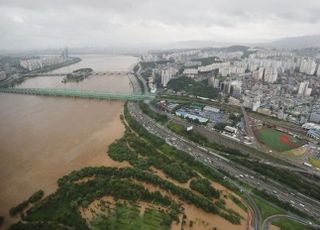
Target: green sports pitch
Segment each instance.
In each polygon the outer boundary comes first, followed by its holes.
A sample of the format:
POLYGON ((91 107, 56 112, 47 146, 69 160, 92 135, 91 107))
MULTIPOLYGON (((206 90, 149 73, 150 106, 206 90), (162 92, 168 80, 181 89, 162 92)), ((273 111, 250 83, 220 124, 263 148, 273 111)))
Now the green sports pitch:
POLYGON ((272 128, 262 128, 255 130, 255 132, 256 136, 259 141, 269 147, 279 152, 287 151, 302 146, 305 142, 292 136, 272 128))

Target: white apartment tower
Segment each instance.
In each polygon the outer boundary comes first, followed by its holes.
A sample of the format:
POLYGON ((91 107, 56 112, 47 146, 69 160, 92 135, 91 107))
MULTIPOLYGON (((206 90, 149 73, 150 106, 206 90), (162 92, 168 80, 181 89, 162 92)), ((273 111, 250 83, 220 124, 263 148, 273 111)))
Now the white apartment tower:
POLYGON ((299 71, 302 73, 305 73, 309 75, 313 75, 315 73, 317 66, 316 62, 312 59, 303 59, 301 62, 299 71))
POLYGON ((303 96, 304 95, 307 88, 308 88, 309 82, 307 81, 303 81, 305 82, 301 82, 299 86, 298 92, 298 96, 303 96))
POLYGON ((277 82, 278 73, 276 68, 272 67, 267 67, 269 68, 265 68, 264 75, 264 80, 265 82, 274 83, 276 80, 277 82))
POLYGON ((261 80, 263 79, 264 69, 265 68, 260 68, 258 69, 253 71, 252 74, 252 78, 256 80, 261 80))
POLYGON ((168 83, 178 71, 176 68, 172 67, 168 67, 164 69, 161 72, 161 84, 164 86, 162 87, 166 87, 168 83))
POLYGON ((303 81, 305 82, 301 82, 299 86, 298 93, 297 95, 300 96, 310 96, 312 91, 312 88, 309 88, 309 81, 303 81))

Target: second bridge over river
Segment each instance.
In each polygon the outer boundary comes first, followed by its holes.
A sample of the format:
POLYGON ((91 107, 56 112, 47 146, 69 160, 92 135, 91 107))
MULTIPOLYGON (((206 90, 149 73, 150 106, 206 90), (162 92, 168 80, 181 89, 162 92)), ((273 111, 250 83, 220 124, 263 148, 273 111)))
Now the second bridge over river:
MULTIPOLYGON (((104 72, 93 72, 89 75, 107 76, 116 75, 125 75, 132 74, 132 72, 124 71, 106 71, 104 72)), ((24 76, 35 77, 39 77, 44 76, 42 77, 49 76, 55 77, 60 76, 65 76, 70 73, 29 73, 31 74, 27 74, 24 76)))

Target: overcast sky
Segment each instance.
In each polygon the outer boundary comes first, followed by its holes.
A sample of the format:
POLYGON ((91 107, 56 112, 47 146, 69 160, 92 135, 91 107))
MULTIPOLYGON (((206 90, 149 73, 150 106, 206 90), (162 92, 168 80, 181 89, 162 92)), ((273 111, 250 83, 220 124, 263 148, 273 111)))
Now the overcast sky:
POLYGON ((281 37, 320 34, 320 0, 89 0, 0 0, 0 49, 28 49, 57 48, 67 46, 71 47, 100 46, 106 47, 115 46, 137 46, 191 40, 206 40, 222 42, 255 42, 276 39, 281 37))

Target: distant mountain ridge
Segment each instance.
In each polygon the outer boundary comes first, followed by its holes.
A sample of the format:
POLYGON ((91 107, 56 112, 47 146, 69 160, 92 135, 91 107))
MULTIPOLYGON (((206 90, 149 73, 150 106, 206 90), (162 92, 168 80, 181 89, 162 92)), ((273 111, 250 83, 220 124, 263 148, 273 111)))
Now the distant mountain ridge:
POLYGON ((269 42, 259 42, 255 43, 249 42, 248 43, 242 42, 218 42, 206 40, 198 40, 180 41, 164 44, 160 47, 165 50, 176 49, 187 49, 212 48, 216 48, 237 47, 234 51, 238 51, 240 47, 258 47, 281 48, 301 48, 320 47, 320 34, 318 35, 312 35, 292 37, 287 37, 276 40, 269 42))
MULTIPOLYGON (((320 47, 320 34, 316 35, 311 35, 281 38, 277 40, 265 42, 222 42, 211 40, 193 40, 179 41, 160 44, 146 44, 135 47, 73 47, 69 47, 70 53, 75 54, 89 54, 96 53, 103 54, 130 54, 137 55, 149 51, 160 51, 194 49, 204 49, 220 51, 229 51, 227 52, 239 51, 246 52, 251 47, 281 48, 287 48, 292 49, 296 48, 300 49, 303 48, 320 47)), ((52 48, 36 50, 27 50, 23 51, 15 50, 0 50, 0 56, 11 55, 28 56, 44 54, 51 55, 60 55, 62 47, 59 48, 52 48)))
POLYGON ((288 37, 273 41, 274 42, 265 43, 261 43, 260 45, 265 47, 282 48, 305 48, 316 47, 320 47, 320 35, 307 35, 309 36, 290 37, 288 37))

